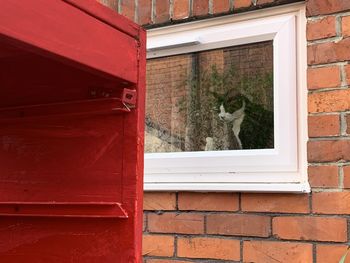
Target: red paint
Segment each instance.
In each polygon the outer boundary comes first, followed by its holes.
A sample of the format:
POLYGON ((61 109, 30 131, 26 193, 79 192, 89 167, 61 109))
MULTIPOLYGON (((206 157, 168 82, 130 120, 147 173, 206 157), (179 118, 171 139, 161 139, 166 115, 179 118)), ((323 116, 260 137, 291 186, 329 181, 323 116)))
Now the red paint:
POLYGON ((135 263, 141 262, 143 167, 145 60, 145 33, 141 28, 92 0, 30 0, 22 1, 2 0, 0 11, 0 263, 33 262, 135 263))

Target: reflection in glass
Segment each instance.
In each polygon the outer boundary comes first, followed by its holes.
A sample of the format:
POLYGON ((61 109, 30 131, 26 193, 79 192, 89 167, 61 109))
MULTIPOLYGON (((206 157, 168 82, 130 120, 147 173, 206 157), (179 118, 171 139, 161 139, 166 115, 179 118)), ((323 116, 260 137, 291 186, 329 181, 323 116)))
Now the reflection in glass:
POLYGON ((274 147, 273 128, 273 43, 269 41, 220 49, 148 60, 147 65, 146 129, 146 152, 168 152, 211 151, 249 149, 269 149, 274 147))

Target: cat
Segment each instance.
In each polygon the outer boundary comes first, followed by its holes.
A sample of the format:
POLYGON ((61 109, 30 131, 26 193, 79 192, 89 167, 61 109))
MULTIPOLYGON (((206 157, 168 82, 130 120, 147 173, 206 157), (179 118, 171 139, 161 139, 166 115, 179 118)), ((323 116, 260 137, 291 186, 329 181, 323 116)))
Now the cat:
POLYGON ((244 100, 241 108, 232 113, 226 112, 225 108, 223 104, 223 102, 220 106, 220 111, 219 116, 220 120, 222 120, 228 122, 232 122, 232 130, 235 137, 237 141, 239 149, 242 149, 242 143, 239 137, 239 134, 241 129, 241 125, 245 117, 245 110, 246 104, 244 100))

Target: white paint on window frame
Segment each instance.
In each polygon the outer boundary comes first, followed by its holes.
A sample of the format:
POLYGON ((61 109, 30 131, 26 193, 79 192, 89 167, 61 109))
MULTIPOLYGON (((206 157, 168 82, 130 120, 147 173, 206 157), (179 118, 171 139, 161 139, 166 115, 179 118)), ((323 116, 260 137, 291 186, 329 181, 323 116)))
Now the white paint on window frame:
POLYGON ((148 30, 147 58, 153 58, 181 54, 264 41, 273 40, 274 50, 274 130, 275 148, 262 150, 242 150, 202 152, 161 153, 145 153, 145 191, 228 191, 251 192, 287 192, 304 193, 310 191, 307 175, 307 156, 306 152, 307 134, 306 38, 306 30, 305 5, 299 3, 286 6, 279 7, 242 14, 204 20, 148 30))

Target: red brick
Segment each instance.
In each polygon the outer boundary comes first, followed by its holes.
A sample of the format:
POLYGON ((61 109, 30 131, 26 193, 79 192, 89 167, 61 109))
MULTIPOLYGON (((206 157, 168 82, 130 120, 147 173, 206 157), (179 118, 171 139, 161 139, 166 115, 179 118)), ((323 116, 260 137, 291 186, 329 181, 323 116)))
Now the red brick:
POLYGON ((259 241, 244 241, 243 246, 243 262, 266 263, 279 262, 308 263, 313 263, 312 244, 285 242, 259 241))
POLYGON ((171 213, 167 213, 163 214, 148 214, 148 226, 149 232, 160 233, 169 233, 190 234, 200 234, 204 233, 204 216, 200 214, 189 214, 185 213, 181 214, 171 213))
POLYGON ((212 211, 237 211, 239 208, 239 201, 238 194, 232 193, 179 193, 178 204, 179 210, 189 210, 212 211))
POLYGON ((234 3, 234 8, 237 9, 241 8, 250 7, 252 5, 252 1, 250 0, 235 0, 234 3))
POLYGON ((337 187, 338 185, 338 167, 336 166, 309 166, 308 169, 308 176, 311 187, 323 187, 327 188, 337 187))
POLYGON ((116 0, 99 0, 97 1, 104 5, 112 9, 113 10, 117 11, 118 9, 118 1, 116 0))
POLYGON ((348 192, 320 192, 318 193, 314 193, 312 197, 313 208, 313 212, 315 213, 324 214, 350 214, 350 193, 348 192))
MULTIPOLYGON (((326 245, 318 244, 316 248, 316 253, 317 263, 339 263, 342 256, 346 253, 347 247, 346 245, 326 245)), ((345 261, 345 263, 350 263, 350 257, 346 257, 348 258, 345 261)))
POLYGON ((350 140, 331 140, 329 141, 312 141, 308 143, 308 158, 309 162, 329 162, 346 161, 350 161, 350 140))
POLYGON ((307 25, 307 39, 310 40, 314 40, 327 38, 336 36, 336 20, 334 16, 330 16, 314 21, 309 21, 307 25))
POLYGON ((309 213, 309 208, 308 195, 283 194, 242 194, 241 201, 242 210, 252 212, 267 212, 290 213, 309 213))
POLYGON ((134 20, 135 14, 135 3, 134 1, 126 0, 120 0, 121 12, 122 15, 127 17, 128 18, 132 20, 134 20))
POLYGON ((350 65, 346 65, 345 68, 346 76, 347 84, 350 85, 350 65))
POLYGON ((308 100, 309 106, 308 104, 309 111, 310 113, 327 112, 333 112, 346 111, 350 109, 350 89, 346 89, 348 90, 338 90, 323 92, 313 93, 308 95, 308 100))
POLYGON ((140 25, 144 25, 149 24, 152 22, 152 0, 139 0, 138 7, 138 22, 140 25))
POLYGON ((156 1, 155 10, 155 22, 158 23, 162 23, 166 22, 170 20, 170 3, 169 1, 159 0, 154 0, 156 1))
POLYGON ((177 253, 179 257, 194 258, 214 259, 223 260, 231 260, 236 261, 240 260, 240 240, 233 240, 218 238, 205 238, 199 237, 197 238, 179 238, 178 241, 177 253))
POLYGON ((342 18, 342 35, 345 37, 349 37, 350 35, 350 16, 347 16, 342 18))
POLYGON ((308 117, 308 129, 309 137, 315 137, 334 136, 338 136, 340 133, 340 118, 338 114, 334 115, 311 116, 308 117))
POLYGON ((312 16, 328 14, 344 11, 349 10, 350 8, 350 1, 348 0, 309 0, 306 5, 307 9, 307 14, 308 16, 312 16))
POLYGON ((341 77, 340 68, 336 66, 335 66, 330 67, 314 68, 309 68, 308 71, 308 89, 312 90, 313 89, 330 88, 339 87, 341 84, 341 77))
POLYGON ((198 16, 207 15, 209 12, 209 1, 207 0, 193 0, 193 14, 194 16, 198 16))
POLYGON ((213 12, 214 14, 228 12, 230 9, 230 1, 228 0, 213 0, 213 12))
POLYGON ((146 192, 144 195, 144 210, 175 210, 176 208, 176 195, 175 193, 157 192, 151 193, 153 192, 146 192))
POLYGON ((346 124, 347 126, 346 133, 349 134, 350 134, 350 114, 346 114, 348 115, 345 115, 346 124))
POLYGON ((272 224, 273 234, 278 238, 292 240, 301 240, 322 241, 345 242, 347 241, 347 220, 344 218, 339 218, 329 217, 331 218, 304 216, 305 217, 298 216, 294 217, 288 216, 290 217, 277 217, 273 218, 272 224))
POLYGON ((188 261, 174 260, 168 259, 170 260, 166 259, 147 259, 147 262, 145 263, 189 263, 188 261))
POLYGON ((261 5, 265 4, 272 3, 275 1, 273 0, 258 0, 257 3, 257 5, 261 5))
POLYGON ((163 256, 168 257, 173 256, 174 252, 174 237, 172 236, 160 235, 144 235, 143 238, 143 243, 142 252, 143 256, 163 256))
POLYGON ((308 46, 308 64, 323 64, 343 61, 350 60, 350 38, 346 38, 338 42, 331 42, 316 44, 308 46))
POLYGON ((173 0, 173 19, 177 20, 180 19, 188 18, 189 16, 189 0, 173 0))
POLYGON ((253 215, 235 214, 212 214, 207 216, 207 233, 210 234, 228 235, 247 236, 268 237, 270 234, 270 217, 266 216, 253 215))
POLYGON ((344 166, 343 168, 344 182, 343 180, 344 188, 349 189, 350 187, 350 166, 344 166))

